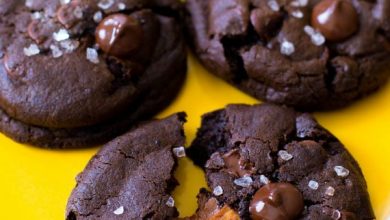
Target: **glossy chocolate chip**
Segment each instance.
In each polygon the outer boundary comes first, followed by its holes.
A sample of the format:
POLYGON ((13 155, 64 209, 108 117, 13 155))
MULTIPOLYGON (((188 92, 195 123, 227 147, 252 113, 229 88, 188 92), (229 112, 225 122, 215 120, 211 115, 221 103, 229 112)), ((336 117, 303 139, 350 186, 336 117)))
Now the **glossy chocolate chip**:
POLYGON ((349 37, 353 34, 358 30, 359 22, 359 18, 356 10, 350 0, 323 0, 314 7, 312 15, 312 25, 317 29, 325 36, 327 40, 334 41, 340 41, 345 39, 349 37))
POLYGON ((288 183, 271 183, 264 186, 257 191, 253 197, 250 206, 249 210, 252 220, 285 220, 294 219, 299 216, 302 211, 304 207, 304 203, 302 195, 298 189, 292 185, 288 183))
POLYGON ((138 21, 132 17, 127 15, 118 13, 119 14, 114 14, 107 17, 100 22, 96 30, 95 38, 97 43, 102 50, 107 53, 111 55, 121 57, 129 55, 136 51, 140 46, 143 35, 143 31, 138 21))
POLYGON ((233 150, 223 155, 223 157, 226 169, 229 173, 233 175, 242 177, 245 176, 252 174, 253 167, 242 159, 238 150, 233 150))

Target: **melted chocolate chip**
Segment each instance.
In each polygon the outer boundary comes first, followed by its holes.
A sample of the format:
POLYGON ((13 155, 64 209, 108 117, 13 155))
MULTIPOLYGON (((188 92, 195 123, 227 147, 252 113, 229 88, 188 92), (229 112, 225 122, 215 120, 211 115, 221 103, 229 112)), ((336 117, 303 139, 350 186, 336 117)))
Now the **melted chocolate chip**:
POLYGON ((288 183, 272 183, 264 186, 257 191, 254 196, 250 204, 249 211, 253 220, 280 220, 293 219, 300 215, 304 207, 304 203, 302 194, 292 185, 288 183))
POLYGON ((252 172, 253 168, 251 164, 247 163, 242 159, 238 150, 233 150, 223 155, 223 157, 226 169, 229 173, 233 175, 243 177, 241 176, 246 176, 252 174, 252 172))
POLYGON ((323 0, 315 6, 313 10, 312 17, 312 25, 317 29, 325 36, 327 40, 334 41, 340 41, 345 39, 349 37, 358 30, 359 23, 359 18, 356 10, 350 1, 351 0, 323 0))
POLYGON ((143 31, 138 21, 132 17, 127 15, 118 13, 119 14, 114 14, 107 17, 101 21, 96 30, 95 38, 98 44, 103 51, 114 56, 118 56, 120 57, 124 56, 129 55, 137 50, 140 46, 143 35, 143 31))

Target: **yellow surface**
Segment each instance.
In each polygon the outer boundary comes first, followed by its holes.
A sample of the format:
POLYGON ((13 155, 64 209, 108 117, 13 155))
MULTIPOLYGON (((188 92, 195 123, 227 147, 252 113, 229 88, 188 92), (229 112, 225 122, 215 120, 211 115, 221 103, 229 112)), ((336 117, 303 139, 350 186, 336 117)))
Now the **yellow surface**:
MULTIPOLYGON (((0 219, 56 220, 64 219, 64 212, 68 196, 75 184, 75 177, 84 167, 92 155, 96 152, 98 148, 83 150, 61 151, 50 151, 18 144, 0 134, 0 219)), ((385 219, 390 212, 390 82, 386 87, 377 93, 345 109, 333 112, 315 114, 316 118, 342 141, 361 165, 367 181, 373 205, 378 219, 385 219)), ((203 113, 223 107, 229 103, 256 103, 257 101, 240 92, 206 72, 194 59, 190 58, 190 69, 188 78, 182 93, 172 105, 158 116, 163 117, 175 112, 185 110, 188 114, 188 123, 186 124, 187 144, 191 142, 200 123, 200 117, 203 113)), ((174 194, 179 210, 183 216, 192 214, 196 208, 196 195, 199 188, 205 185, 203 174, 186 159, 182 159, 176 175, 181 185, 175 190, 174 194)))

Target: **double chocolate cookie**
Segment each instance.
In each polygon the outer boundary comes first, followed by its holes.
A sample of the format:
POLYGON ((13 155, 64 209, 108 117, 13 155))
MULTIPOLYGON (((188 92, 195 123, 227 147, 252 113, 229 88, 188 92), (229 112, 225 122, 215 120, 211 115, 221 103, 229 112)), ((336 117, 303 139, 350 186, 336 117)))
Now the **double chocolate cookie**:
POLYGON ((186 69, 186 52, 178 21, 180 16, 180 1, 172 0, 150 0, 146 1, 130 0, 93 0, 28 0, 24 1, 0 1, 0 131, 20 142, 49 147, 73 147, 100 144, 125 131, 137 121, 151 116, 163 108, 174 98, 184 81, 186 69))
POLYGON ((306 110, 330 109, 343 106, 377 89, 386 82, 390 75, 390 2, 385 0, 371 1, 357 0, 202 0, 188 0, 186 17, 189 35, 195 52, 203 64, 211 71, 228 82, 257 98, 306 110))
POLYGON ((70 196, 67 207, 66 220, 97 219, 154 219, 158 220, 167 219, 173 219, 178 216, 178 212, 174 205, 174 201, 170 195, 177 183, 173 175, 176 165, 176 156, 180 156, 180 152, 184 153, 184 146, 185 139, 182 125, 185 120, 185 114, 181 113, 159 121, 153 121, 139 126, 128 133, 114 140, 106 145, 94 156, 85 169, 77 178, 77 185, 70 196))
POLYGON ((193 143, 187 153, 195 163, 205 169, 207 182, 211 192, 202 190, 199 196, 199 210, 190 220, 205 219, 255 219, 267 220, 284 219, 319 219, 323 220, 352 219, 375 219, 371 206, 366 184, 362 173, 357 163, 340 142, 331 134, 317 123, 310 115, 298 113, 290 109, 269 104, 252 106, 242 105, 230 105, 226 109, 215 111, 204 116, 202 124, 193 143))

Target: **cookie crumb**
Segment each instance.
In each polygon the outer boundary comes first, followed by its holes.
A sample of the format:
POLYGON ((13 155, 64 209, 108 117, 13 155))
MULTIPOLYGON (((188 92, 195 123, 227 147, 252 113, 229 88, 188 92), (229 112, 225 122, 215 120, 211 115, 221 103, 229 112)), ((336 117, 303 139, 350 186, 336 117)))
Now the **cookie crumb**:
POLYGON ((325 195, 330 196, 334 196, 335 190, 333 187, 330 186, 326 189, 325 194, 325 195))
POLYGON ((319 187, 319 183, 313 180, 310 180, 308 184, 308 187, 312 189, 313 190, 317 190, 319 187))
POLYGON ((114 4, 114 0, 101 0, 100 2, 99 0, 98 7, 104 10, 108 9, 114 4))
POLYGON ((35 44, 30 44, 29 47, 26 48, 26 46, 23 50, 24 54, 27 56, 32 56, 36 55, 40 53, 40 51, 39 47, 35 44))
POLYGON ((181 146, 182 147, 173 148, 173 152, 175 155, 175 156, 179 158, 187 156, 186 155, 185 148, 181 146))
POLYGON ((96 49, 92 48, 87 48, 87 56, 86 56, 89 61, 93 63, 98 64, 99 62, 98 53, 96 49))
POLYGON ((349 175, 350 171, 342 166, 336 166, 335 165, 334 170, 338 176, 343 177, 347 177, 349 175))
POLYGON ((278 156, 283 160, 288 161, 292 159, 294 157, 286 151, 284 150, 282 150, 278 152, 278 156))
POLYGON ((120 207, 116 209, 113 213, 116 215, 122 215, 124 212, 124 208, 125 207, 121 206, 120 207))
POLYGON ((260 175, 260 182, 264 184, 265 184, 265 185, 270 183, 270 180, 264 175, 260 175))
POLYGON ((285 40, 281 43, 280 52, 283 54, 288 56, 293 54, 295 52, 295 48, 294 44, 293 44, 290 42, 286 40, 285 40))
POLYGON ((271 10, 276 11, 276 12, 280 10, 280 6, 276 0, 268 0, 268 6, 269 6, 271 10))
POLYGON ((220 186, 218 186, 214 188, 213 193, 215 196, 219 196, 223 194, 223 188, 220 186))
POLYGON ((248 176, 244 176, 246 177, 239 178, 234 180, 234 184, 238 186, 244 187, 248 187, 251 186, 251 185, 253 182, 252 178, 248 176))
POLYGON ((73 13, 76 18, 81 19, 83 16, 83 11, 81 7, 79 6, 77 6, 74 11, 73 13))
POLYGON ((171 197, 170 196, 166 202, 166 205, 169 207, 174 207, 175 206, 175 202, 173 198, 171 197))
POLYGON ((62 30, 61 28, 58 32, 54 32, 53 35, 54 40, 59 41, 57 42, 63 41, 69 39, 70 36, 67 30, 62 28, 62 30))

